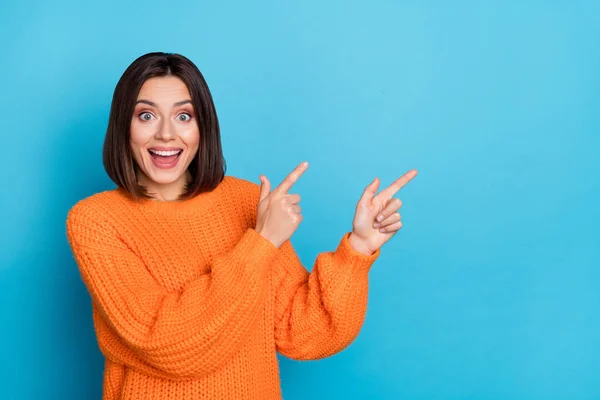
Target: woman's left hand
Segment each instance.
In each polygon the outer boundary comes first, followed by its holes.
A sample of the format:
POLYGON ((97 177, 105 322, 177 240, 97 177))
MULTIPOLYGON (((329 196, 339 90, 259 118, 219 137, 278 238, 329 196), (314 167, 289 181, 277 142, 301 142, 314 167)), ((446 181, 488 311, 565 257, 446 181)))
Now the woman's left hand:
POLYGON ((417 171, 413 169, 402 176, 395 181, 389 186, 376 195, 380 183, 378 177, 366 187, 357 205, 353 223, 353 229, 349 239, 352 246, 358 251, 368 254, 372 254, 391 238, 402 226, 401 218, 398 211, 402 204, 400 200, 393 197, 398 191, 417 175, 417 171))

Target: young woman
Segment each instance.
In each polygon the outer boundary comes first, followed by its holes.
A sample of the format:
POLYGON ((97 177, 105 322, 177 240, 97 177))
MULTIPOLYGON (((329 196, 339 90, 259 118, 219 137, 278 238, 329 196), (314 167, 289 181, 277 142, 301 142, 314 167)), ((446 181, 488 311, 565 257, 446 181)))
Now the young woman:
POLYGON ((91 294, 94 324, 99 346, 105 357, 103 399, 281 399, 276 352, 301 361, 329 356, 347 347, 359 333, 367 306, 368 272, 384 244, 401 228, 398 199, 391 197, 417 173, 413 169, 375 196, 380 182, 376 179, 367 186, 356 208, 351 232, 343 234, 335 251, 319 253, 311 274, 303 267, 289 240, 301 221, 300 196, 289 192, 308 165, 301 163, 273 191, 267 177, 260 175, 261 185, 226 175, 218 122, 212 98, 202 74, 192 62, 179 54, 149 53, 135 60, 126 70, 115 88, 104 147, 104 167, 118 188, 93 195, 77 203, 68 213, 67 235, 84 283, 91 294))

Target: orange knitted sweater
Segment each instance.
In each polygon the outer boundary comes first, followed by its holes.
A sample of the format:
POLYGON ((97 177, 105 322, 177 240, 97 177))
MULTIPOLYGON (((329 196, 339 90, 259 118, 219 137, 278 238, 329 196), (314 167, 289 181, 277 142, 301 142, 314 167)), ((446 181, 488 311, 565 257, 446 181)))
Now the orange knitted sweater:
POLYGON ((289 240, 278 249, 255 231, 259 185, 227 175, 214 190, 184 201, 165 202, 150 200, 134 201, 120 189, 99 193, 79 202, 70 210, 67 220, 67 235, 82 277, 92 299, 92 314, 99 347, 105 357, 103 399, 254 399, 258 400, 281 399, 281 393, 276 352, 297 360, 319 359, 340 351, 350 344, 360 331, 366 311, 369 269, 379 254, 365 255, 354 250, 348 240, 349 232, 343 235, 335 251, 319 253, 311 274, 302 265, 289 240))

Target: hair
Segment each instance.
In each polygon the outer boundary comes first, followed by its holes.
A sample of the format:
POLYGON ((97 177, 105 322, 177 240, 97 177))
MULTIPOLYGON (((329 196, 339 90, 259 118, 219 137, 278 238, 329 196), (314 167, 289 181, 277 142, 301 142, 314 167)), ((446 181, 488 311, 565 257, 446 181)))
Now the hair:
POLYGON ((130 141, 130 126, 138 94, 145 81, 153 77, 175 76, 181 79, 187 86, 190 93, 200 134, 200 141, 198 151, 188 168, 191 178, 179 200, 191 198, 202 192, 212 191, 225 177, 226 165, 222 150, 219 124, 212 97, 207 84, 202 74, 193 62, 181 55, 172 53, 152 52, 139 57, 126 69, 117 84, 113 96, 106 135, 103 148, 103 164, 108 175, 117 186, 132 195, 135 199, 151 197, 144 186, 138 184, 136 174, 138 167, 133 157, 130 141))

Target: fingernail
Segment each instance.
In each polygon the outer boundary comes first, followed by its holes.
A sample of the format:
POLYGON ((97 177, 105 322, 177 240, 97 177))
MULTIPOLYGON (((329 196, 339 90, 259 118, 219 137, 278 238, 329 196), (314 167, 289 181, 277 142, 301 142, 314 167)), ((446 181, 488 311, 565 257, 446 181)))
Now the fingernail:
POLYGON ((376 222, 375 224, 374 222, 374 228, 377 228, 375 229, 379 228, 380 224, 376 222))
POLYGON ((380 215, 377 217, 377 221, 381 222, 383 219, 383 215, 380 215))
POLYGON ((380 228, 382 229, 379 229, 380 234, 381 233, 385 233, 385 232, 384 228, 380 228))

